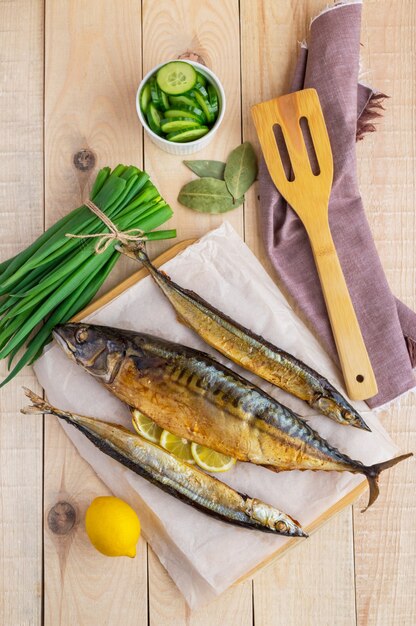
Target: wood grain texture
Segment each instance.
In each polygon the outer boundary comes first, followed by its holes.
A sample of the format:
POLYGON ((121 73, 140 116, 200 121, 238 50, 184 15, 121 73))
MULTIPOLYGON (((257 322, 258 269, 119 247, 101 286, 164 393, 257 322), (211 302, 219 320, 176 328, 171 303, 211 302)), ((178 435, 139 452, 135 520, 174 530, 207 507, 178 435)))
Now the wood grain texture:
MULTIPOLYGON (((5 260, 19 251, 42 232, 43 224, 43 2, 17 1, 0 3, 0 211, 1 229, 0 260, 5 260)), ((0 392, 0 623, 6 625, 36 625, 41 623, 42 597, 42 471, 43 419, 36 416, 24 417, 18 412, 24 400, 20 387, 24 384, 40 392, 32 371, 25 370, 0 392)), ((0 381, 7 375, 6 362, 0 362, 0 381)))
MULTIPOLYGON (((93 0, 87 4, 81 0, 55 0, 46 4, 45 75, 45 187, 46 227, 83 202, 87 198, 98 169, 108 165, 113 167, 120 163, 142 166, 142 130, 138 122, 135 106, 135 94, 141 71, 141 0, 126 0, 116 5, 93 0), (91 151, 96 165, 83 171, 74 166, 74 158, 82 150, 91 151)), ((123 257, 108 279, 107 287, 115 285, 131 271, 132 263, 123 257)))
POLYGON ((354 570, 352 554, 351 531, 351 508, 342 512, 329 524, 323 527, 320 532, 298 546, 297 550, 276 561, 257 575, 254 580, 254 608, 255 624, 262 626, 274 626, 281 623, 287 626, 314 625, 327 626, 350 626, 355 623, 354 570))
MULTIPOLYGON (((93 0, 89 2, 48 1, 46 9, 45 142, 45 188, 46 224, 50 224, 63 214, 82 203, 99 166, 121 163, 142 165, 141 131, 137 123, 134 105, 135 91, 141 65, 140 0, 131 0, 116 4, 93 0), (96 168, 82 172, 73 165, 74 153, 86 148, 96 154, 96 168)), ((44 549, 45 553, 45 624, 54 625, 130 624, 136 626, 147 624, 147 564, 145 543, 140 541, 140 553, 136 559, 109 559, 101 555, 90 546, 84 531, 85 510, 94 497, 107 494, 108 490, 85 462, 81 460, 72 445, 54 420, 47 420, 45 427, 45 517, 57 501, 68 501, 76 511, 76 525, 65 537, 53 534, 45 523, 44 549)), ((122 259, 107 285, 117 282, 134 266, 132 261, 122 259)))
POLYGON ((236 586, 231 588, 208 605, 192 612, 183 600, 183 598, 157 557, 149 547, 149 613, 151 626, 252 626, 253 609, 252 604, 252 584, 250 580, 243 582, 236 586))
MULTIPOLYGON (((256 104, 273 98, 286 92, 291 79, 298 52, 298 41, 302 41, 308 31, 310 17, 322 9, 321 0, 308 0, 301 3, 289 2, 274 2, 270 0, 260 0, 256 2, 241 0, 241 62, 242 118, 244 139, 251 142, 260 156, 260 147, 250 113, 251 107, 256 104)), ((273 277, 273 270, 266 256, 261 237, 260 224, 258 217, 258 185, 254 185, 246 194, 245 213, 245 240, 273 277)))
MULTIPOLYGON (((416 168, 416 72, 415 51, 416 5, 410 1, 397 1, 394 5, 367 0, 363 6, 362 41, 362 62, 363 80, 390 96, 385 105, 385 113, 377 124, 377 130, 358 145, 360 186, 370 224, 387 277, 393 292, 409 306, 415 309, 416 249, 415 188, 416 168)), ((357 614, 359 626, 390 626, 394 624, 413 626, 416 620, 416 596, 411 590, 416 589, 416 461, 412 459, 381 476, 381 496, 367 518, 359 513, 359 504, 354 509, 355 561, 356 568, 357 614)), ((398 406, 392 407, 382 417, 383 423, 393 439, 403 451, 416 451, 416 433, 415 428, 416 406, 415 397, 410 396, 398 406)))

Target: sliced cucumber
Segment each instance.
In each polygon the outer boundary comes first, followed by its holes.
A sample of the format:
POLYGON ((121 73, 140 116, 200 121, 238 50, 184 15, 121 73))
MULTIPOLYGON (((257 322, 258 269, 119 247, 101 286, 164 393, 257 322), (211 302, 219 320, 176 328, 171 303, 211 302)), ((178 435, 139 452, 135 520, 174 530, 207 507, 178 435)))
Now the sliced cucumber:
POLYGON ((165 133, 169 133, 177 131, 183 131, 201 127, 200 122, 190 118, 181 117, 177 118, 168 118, 162 119, 160 124, 161 130, 165 133))
POLYGON ((143 113, 144 114, 145 114, 148 106, 151 99, 151 94, 150 87, 149 83, 147 83, 142 90, 140 96, 140 106, 143 113))
POLYGON ((213 111, 215 116, 217 114, 219 109, 218 96, 216 89, 212 85, 208 85, 207 88, 209 102, 213 111))
POLYGON ((164 118, 172 118, 185 117, 190 118, 199 122, 203 124, 207 121, 201 109, 184 105, 176 108, 170 108, 164 112, 164 118))
POLYGON ((146 115, 149 126, 152 131, 161 136, 161 115, 154 103, 155 102, 150 102, 147 109, 146 115))
POLYGON ((156 82, 155 78, 152 78, 149 83, 150 87, 151 95, 151 100, 155 107, 159 109, 161 108, 161 101, 160 95, 161 93, 156 82))
POLYGON ((200 126, 199 128, 189 129, 191 130, 178 131, 169 133, 166 137, 169 141, 182 143, 184 142, 188 142, 196 140, 200 138, 209 132, 209 128, 206 126, 200 126))
POLYGON ((183 94, 193 88, 197 81, 197 74, 193 66, 183 61, 175 61, 166 64, 158 70, 156 80, 160 89, 169 95, 178 95, 183 94))
POLYGON ((152 78, 150 82, 150 87, 151 99, 153 103, 158 109, 163 111, 169 108, 170 104, 167 96, 159 87, 157 83, 155 78, 152 78))
POLYGON ((215 119, 215 114, 211 106, 208 98, 208 94, 205 88, 201 86, 201 87, 192 91, 191 94, 195 99, 202 110, 209 124, 213 123, 215 119))
POLYGON ((170 105, 168 97, 166 93, 159 89, 160 94, 160 98, 161 106, 162 110, 165 111, 168 109, 169 109, 170 105))
POLYGON ((185 105, 183 106, 188 106, 196 108, 199 108, 198 104, 195 99, 190 96, 190 95, 185 94, 183 95, 173 96, 169 96, 169 100, 171 104, 173 107, 180 106, 185 105))
POLYGON ((197 71, 197 82, 201 84, 202 86, 206 86, 207 80, 204 75, 197 71))
POLYGON ((196 92, 200 93, 208 102, 209 100, 208 93, 206 89, 203 85, 199 84, 197 85, 196 85, 193 91, 196 92))

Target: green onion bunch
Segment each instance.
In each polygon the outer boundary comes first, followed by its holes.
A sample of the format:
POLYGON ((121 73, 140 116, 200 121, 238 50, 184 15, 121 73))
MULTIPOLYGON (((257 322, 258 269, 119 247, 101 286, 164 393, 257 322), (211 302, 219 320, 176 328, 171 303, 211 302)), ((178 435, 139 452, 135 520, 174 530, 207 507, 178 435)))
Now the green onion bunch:
MULTIPOLYGON (((9 371, 20 348, 27 342, 26 350, 0 387, 6 384, 27 364, 32 364, 40 355, 46 343, 50 342, 53 326, 67 322, 89 303, 101 286, 121 255, 116 249, 117 241, 113 240, 104 252, 97 254, 95 250, 97 239, 93 238, 84 239, 70 238, 65 234, 84 235, 110 232, 107 226, 84 205, 74 210, 54 224, 31 245, 16 256, 0 264, 0 359, 8 358, 9 371)), ((172 217, 172 210, 161 197, 146 173, 133 166, 118 165, 112 172, 108 166, 99 171, 90 195, 90 200, 102 210, 121 232, 140 228, 145 240, 168 239, 176 236, 176 230, 162 230, 151 232, 172 217)))

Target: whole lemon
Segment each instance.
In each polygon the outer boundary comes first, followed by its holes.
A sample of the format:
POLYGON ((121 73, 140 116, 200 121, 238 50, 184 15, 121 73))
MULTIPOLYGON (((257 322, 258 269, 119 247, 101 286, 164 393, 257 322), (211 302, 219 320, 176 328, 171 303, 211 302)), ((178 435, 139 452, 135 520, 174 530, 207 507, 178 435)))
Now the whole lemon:
POLYGON ((140 522, 136 513, 125 501, 113 496, 102 496, 94 499, 87 510, 85 518, 85 525, 87 534, 92 544, 98 551, 107 556, 126 556, 134 558, 136 554, 136 545, 140 535, 140 522))

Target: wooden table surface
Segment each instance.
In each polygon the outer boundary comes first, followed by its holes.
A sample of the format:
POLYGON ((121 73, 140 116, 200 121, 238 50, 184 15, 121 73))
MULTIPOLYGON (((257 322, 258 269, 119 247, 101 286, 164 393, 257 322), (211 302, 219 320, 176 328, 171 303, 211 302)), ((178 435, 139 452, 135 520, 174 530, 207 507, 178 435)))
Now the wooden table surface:
MULTIPOLYGON (((123 162, 143 166, 175 210, 174 222, 180 239, 200 236, 220 223, 222 218, 194 213, 176 204, 178 189, 191 177, 179 158, 161 152, 144 137, 135 112, 135 92, 142 75, 158 63, 192 49, 221 77, 227 96, 227 110, 223 125, 214 142, 199 157, 222 159, 243 140, 251 140, 258 148, 248 110, 251 104, 283 93, 294 65, 298 42, 305 37, 311 17, 324 7, 324 0, 203 0, 104 0, 0 0, 0 160, 1 260, 23 248, 59 217, 82 203, 98 166, 123 162), (95 162, 81 154, 81 170, 74 166, 77 154, 84 149, 94 154, 95 162)), ((23 400, 21 385, 41 391, 31 370, 27 369, 0 392, 0 527, 0 624, 4 626, 46 625, 225 626, 353 626, 413 626, 416 622, 415 462, 404 463, 381 477, 381 497, 368 513, 362 516, 359 504, 343 511, 299 547, 201 610, 192 613, 150 548, 142 539, 136 560, 104 558, 89 546, 82 523, 85 509, 94 497, 109 492, 77 453, 53 418, 19 415, 23 400), (73 504, 77 515, 75 528, 65 536, 53 535, 48 525, 48 512, 60 500, 73 504)), ((411 306, 415 307, 415 183, 416 21, 414 0, 366 0, 363 10, 362 41, 363 79, 391 96, 378 130, 357 146, 361 188, 370 224, 389 281, 395 293, 411 306)), ((402 450, 415 450, 416 401, 409 396, 383 416, 383 423, 402 450)), ((226 216, 268 268, 258 233, 256 189, 249 191, 245 205, 226 216)), ((108 280, 107 289, 137 268, 124 258, 108 280)), ((166 242, 152 246, 152 256, 170 245, 166 242)))

